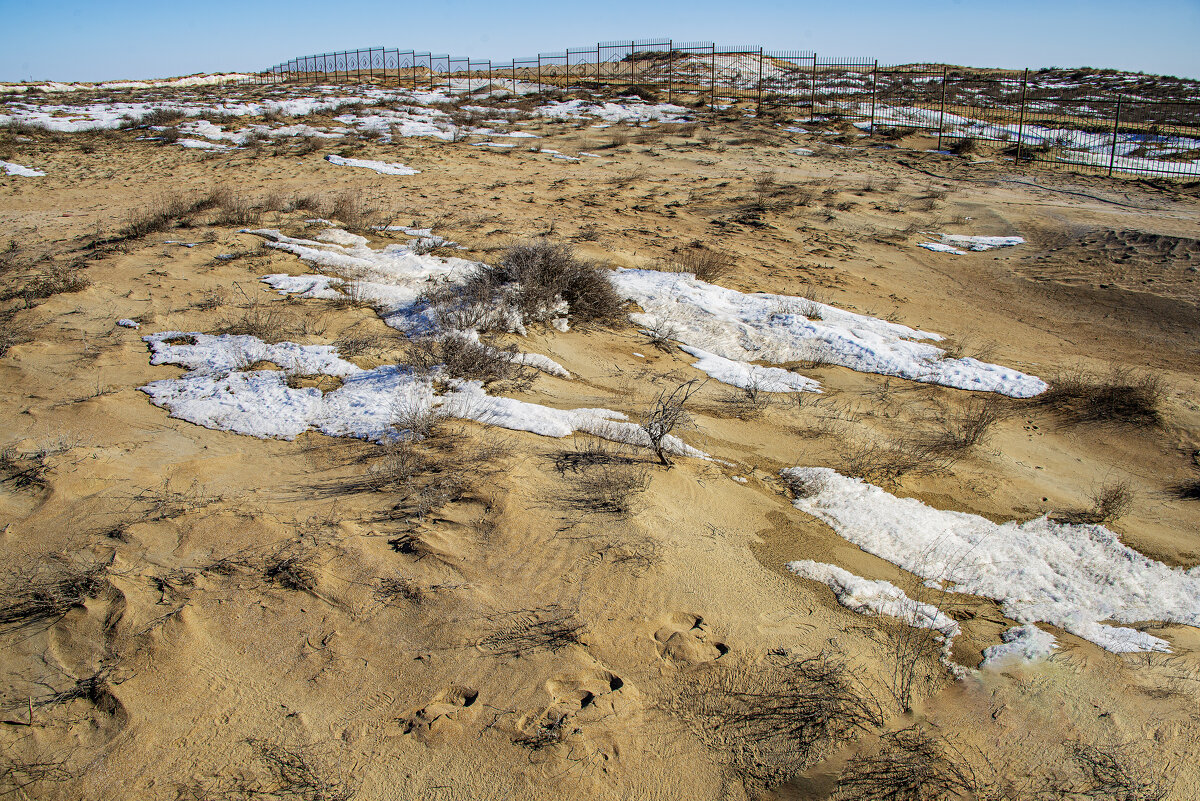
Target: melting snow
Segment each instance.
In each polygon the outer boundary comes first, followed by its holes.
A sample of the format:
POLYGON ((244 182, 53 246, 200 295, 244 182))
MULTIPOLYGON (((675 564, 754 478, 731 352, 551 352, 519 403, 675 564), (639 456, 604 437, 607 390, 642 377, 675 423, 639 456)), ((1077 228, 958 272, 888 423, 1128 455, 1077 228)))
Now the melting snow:
POLYGON ((345 158, 331 153, 324 158, 333 165, 364 168, 369 169, 381 174, 403 176, 418 174, 420 171, 399 163, 389 163, 380 161, 345 158))
POLYGON ((787 569, 797 575, 824 583, 833 591, 840 604, 860 614, 884 615, 897 618, 911 626, 934 629, 947 638, 952 638, 960 632, 958 624, 935 606, 912 599, 901 589, 886 581, 865 579, 834 565, 806 560, 788 562, 787 569))
MULTIPOLYGON (((292 343, 269 344, 252 337, 167 331, 143 337, 153 351, 152 364, 180 364, 191 371, 181 377, 153 382, 141 388, 155 404, 165 408, 174 416, 205 427, 263 438, 292 439, 311 428, 332 436, 349 436, 383 442, 404 434, 400 426, 409 414, 430 410, 446 416, 553 437, 566 437, 578 431, 620 442, 649 446, 647 433, 619 412, 605 409, 562 410, 509 398, 489 396, 478 382, 443 378, 450 391, 440 395, 433 393, 433 375, 422 375, 396 364, 365 370, 340 358, 332 346, 305 346, 292 343), (342 379, 340 388, 324 393, 316 387, 288 387, 288 375, 328 375, 342 379), (281 370, 248 370, 257 362, 271 362, 281 370)), ((707 458, 704 453, 671 436, 665 442, 669 453, 707 458)))
POLYGON ((1126 623, 1161 621, 1200 627, 1200 569, 1183 570, 1165 566, 1123 545, 1114 533, 1098 525, 1059 524, 1044 517, 1024 523, 997 524, 976 515, 934 509, 914 499, 899 498, 858 479, 842 476, 829 468, 794 468, 782 472, 785 476, 803 483, 811 493, 794 501, 795 507, 828 523, 844 539, 923 578, 945 582, 951 591, 975 594, 1002 602, 1004 614, 1022 623, 1047 622, 1114 652, 1168 651, 1169 642, 1136 629, 1104 622, 1126 623))
POLYGON ((5 161, 0 161, 0 171, 3 171, 5 175, 11 176, 32 177, 41 177, 45 175, 45 172, 36 169, 5 161))
POLYGON ((769 362, 822 361, 865 372, 871 372, 964 389, 995 392, 1015 397, 1032 397, 1047 388, 1041 379, 1004 367, 967 358, 949 358, 943 350, 918 340, 939 340, 941 336, 793 296, 758 293, 748 294, 700 281, 690 274, 639 270, 620 270, 613 274, 613 283, 624 297, 639 303, 644 313, 630 315, 635 324, 651 327, 664 325, 674 329, 675 340, 734 362, 765 361, 769 362))
POLYGON ((1002 643, 983 649, 983 659, 979 667, 983 669, 1000 669, 1015 664, 1040 662, 1049 657, 1057 647, 1057 640, 1052 634, 1043 631, 1032 624, 1025 625, 1007 630, 1002 636, 1002 643))

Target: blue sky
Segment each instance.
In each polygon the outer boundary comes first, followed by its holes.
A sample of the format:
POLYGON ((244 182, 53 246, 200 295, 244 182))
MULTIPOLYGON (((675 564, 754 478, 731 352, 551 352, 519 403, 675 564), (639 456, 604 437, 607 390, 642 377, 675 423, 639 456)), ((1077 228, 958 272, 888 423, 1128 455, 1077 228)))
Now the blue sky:
POLYGON ((679 41, 712 41, 732 45, 762 45, 768 49, 816 50, 820 54, 875 57, 890 63, 924 61, 1000 67, 1079 66, 1107 67, 1200 78, 1200 0, 1132 0, 971 2, 967 0, 909 1, 852 0, 842 4, 782 2, 778 0, 659 2, 613 0, 576 5, 565 0, 506 3, 499 0, 443 0, 439 3, 365 0, 268 2, 107 0, 103 2, 0 0, 5 33, 0 53, 0 80, 99 80, 177 76, 199 72, 255 70, 304 54, 381 45, 500 60, 606 41, 663 36, 679 41))

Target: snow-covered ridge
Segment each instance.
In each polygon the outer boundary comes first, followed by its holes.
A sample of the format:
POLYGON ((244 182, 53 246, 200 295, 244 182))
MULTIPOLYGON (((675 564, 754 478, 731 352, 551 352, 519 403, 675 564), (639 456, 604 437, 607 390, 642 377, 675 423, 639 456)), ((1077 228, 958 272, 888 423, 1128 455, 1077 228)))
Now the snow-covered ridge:
POLYGON ((1114 652, 1167 651, 1170 644, 1158 637, 1120 624, 1159 621, 1200 627, 1200 569, 1183 570, 1166 566, 1125 546, 1113 532, 1101 526, 1057 523, 1044 517, 1022 523, 996 524, 980 516, 932 508, 914 499, 899 498, 861 480, 840 475, 831 469, 798 467, 783 471, 785 477, 806 489, 794 507, 824 521, 846 540, 925 579, 942 582, 948 590, 1000 600, 1005 614, 1021 623, 1047 622, 1114 652))
POLYGON ((811 361, 831 363, 864 372, 872 372, 963 389, 995 392, 1015 397, 1031 397, 1046 390, 1044 381, 1013 369, 968 358, 951 358, 941 349, 920 340, 940 340, 941 336, 798 297, 763 293, 748 294, 700 281, 690 274, 644 270, 618 270, 613 276, 614 284, 624 297, 637 303, 644 311, 630 316, 636 324, 671 331, 674 339, 691 347, 736 362, 766 361, 776 363, 811 361))

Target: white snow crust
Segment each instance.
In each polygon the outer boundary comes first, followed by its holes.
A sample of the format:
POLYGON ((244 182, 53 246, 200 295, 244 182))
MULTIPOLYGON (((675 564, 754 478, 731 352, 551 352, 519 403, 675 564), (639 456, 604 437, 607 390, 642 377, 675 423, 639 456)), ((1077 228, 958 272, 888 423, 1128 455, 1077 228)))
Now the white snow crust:
POLYGON ((625 297, 638 303, 644 312, 631 315, 633 322, 648 327, 667 325, 675 330, 674 338, 684 344, 734 362, 767 361, 777 363, 818 360, 865 372, 872 372, 963 389, 994 392, 1015 397, 1032 397, 1047 388, 1042 380, 1013 369, 968 358, 949 358, 943 350, 919 340, 939 340, 940 336, 798 297, 763 293, 747 294, 697 280, 692 274, 643 270, 619 270, 612 275, 614 286, 625 297))
POLYGON ((843 476, 830 469, 797 467, 782 471, 785 476, 803 483, 811 494, 794 500, 795 507, 828 523, 842 538, 925 579, 943 582, 952 592, 969 593, 1001 601, 1004 614, 1022 623, 1047 622, 1113 652, 1168 651, 1168 641, 1123 624, 1157 621, 1200 626, 1200 569, 1183 570, 1166 566, 1125 546, 1113 532, 1101 526, 1058 523, 1044 517, 1021 523, 997 524, 977 515, 934 509, 914 499, 899 498, 861 480, 843 476))

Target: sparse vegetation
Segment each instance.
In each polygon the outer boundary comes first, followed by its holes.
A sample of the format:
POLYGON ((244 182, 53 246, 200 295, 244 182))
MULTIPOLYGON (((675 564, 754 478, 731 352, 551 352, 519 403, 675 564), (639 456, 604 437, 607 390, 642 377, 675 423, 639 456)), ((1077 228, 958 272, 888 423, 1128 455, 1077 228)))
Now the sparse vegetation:
POLYGON ((1070 424, 1105 423, 1143 428, 1159 426, 1162 421, 1161 407, 1167 391, 1166 383, 1158 376, 1148 373, 1137 373, 1124 367, 1114 367, 1108 374, 1101 376, 1081 369, 1062 373, 1051 380, 1049 389, 1037 397, 1036 403, 1052 411, 1070 424))
POLYGON ((849 665, 828 653, 802 658, 786 653, 772 653, 759 661, 722 664, 727 657, 693 672, 662 701, 667 709, 685 721, 699 737, 727 754, 735 767, 753 781, 765 784, 782 781, 829 754, 834 745, 883 723, 882 711, 868 689, 855 678, 849 665))
POLYGON ((673 465, 667 455, 671 447, 672 432, 688 423, 691 418, 685 407, 690 399, 704 384, 694 379, 678 385, 671 389, 662 389, 641 416, 639 422, 640 427, 647 437, 651 448, 662 465, 669 468, 673 465))
POLYGON ((633 456, 627 447, 597 439, 586 439, 570 451, 562 453, 556 461, 557 468, 568 482, 568 488, 563 499, 570 505, 580 510, 622 515, 630 513, 634 499, 649 487, 650 473, 645 463, 633 456))
POLYGON ((506 391, 518 391, 528 389, 534 382, 537 371, 520 363, 517 359, 519 352, 515 345, 500 346, 458 331, 452 331, 418 338, 411 341, 407 359, 418 370, 429 372, 441 370, 450 377, 481 381, 484 386, 500 385, 506 391))
POLYGON ((46 623, 61 617, 74 607, 100 592, 107 586, 108 565, 97 561, 70 562, 63 560, 55 560, 40 565, 10 568, 0 579, 0 629, 17 628, 46 623))
POLYGON ((569 246, 543 240, 516 245, 508 249, 497 265, 485 265, 468 281, 466 292, 469 296, 482 297, 502 295, 517 309, 526 321, 547 322, 560 317, 568 317, 575 324, 601 323, 612 324, 618 320, 623 305, 601 265, 577 259, 569 246))

